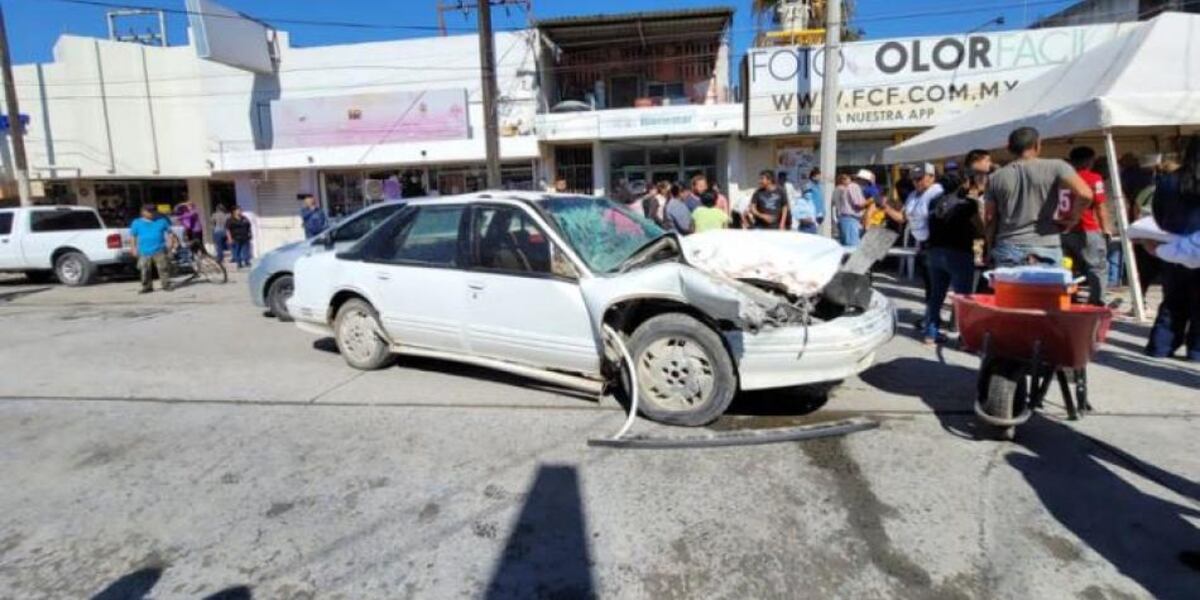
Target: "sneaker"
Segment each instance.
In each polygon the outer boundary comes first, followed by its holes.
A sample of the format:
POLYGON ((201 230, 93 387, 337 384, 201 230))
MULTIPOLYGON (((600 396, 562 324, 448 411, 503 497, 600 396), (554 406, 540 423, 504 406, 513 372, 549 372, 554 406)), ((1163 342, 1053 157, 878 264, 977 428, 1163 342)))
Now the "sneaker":
POLYGON ((138 291, 139 296, 141 294, 147 294, 152 292, 154 290, 146 288, 143 288, 138 291))

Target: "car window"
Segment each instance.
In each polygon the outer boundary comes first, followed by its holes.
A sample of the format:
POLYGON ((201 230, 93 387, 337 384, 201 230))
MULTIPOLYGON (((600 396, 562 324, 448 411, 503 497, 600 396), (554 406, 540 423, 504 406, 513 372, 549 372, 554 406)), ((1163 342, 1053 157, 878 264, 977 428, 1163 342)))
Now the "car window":
POLYGON ((456 266, 458 262, 459 236, 460 223, 465 207, 461 206, 439 206, 423 207, 417 210, 415 217, 404 220, 400 226, 391 237, 388 244, 377 252, 376 257, 389 262, 421 264, 439 266, 456 266))
POLYGON ((31 232, 50 232, 80 230, 91 230, 104 228, 96 213, 85 210, 33 210, 31 214, 30 228, 31 232))
POLYGON ((405 206, 401 204, 389 204, 367 211, 336 227, 332 233, 334 242, 354 241, 362 238, 376 226, 405 206))
POLYGON ((7 235, 11 234, 13 222, 13 213, 9 212, 0 212, 0 235, 7 235))
POLYGON ((472 227, 472 266, 483 269, 517 273, 552 274, 553 245, 551 241, 526 212, 517 207, 497 206, 484 206, 477 209, 472 227))

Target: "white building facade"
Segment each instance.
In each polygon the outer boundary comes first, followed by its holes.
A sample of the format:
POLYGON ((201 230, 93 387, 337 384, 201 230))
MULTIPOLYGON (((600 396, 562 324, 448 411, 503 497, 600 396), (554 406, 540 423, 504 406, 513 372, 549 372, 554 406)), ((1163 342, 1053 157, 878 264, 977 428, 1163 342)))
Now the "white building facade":
MULTIPOLYGON (((56 42, 52 63, 14 66, 30 171, 38 202, 96 205, 111 225, 125 225, 146 201, 168 209, 190 199, 207 216, 216 204, 238 205, 257 216, 258 252, 301 238, 298 196, 313 193, 334 217, 386 198, 474 191, 484 186, 483 118, 477 36, 465 35, 308 48, 292 47, 285 32, 274 34, 275 70, 266 75, 198 57, 194 41, 185 46, 162 47, 66 35, 56 42)), ((535 31, 529 30, 495 34, 504 186, 528 190, 538 184, 539 149, 533 126, 537 104, 535 31)), ((6 174, 13 172, 10 145, 4 143, 1 159, 6 174)))

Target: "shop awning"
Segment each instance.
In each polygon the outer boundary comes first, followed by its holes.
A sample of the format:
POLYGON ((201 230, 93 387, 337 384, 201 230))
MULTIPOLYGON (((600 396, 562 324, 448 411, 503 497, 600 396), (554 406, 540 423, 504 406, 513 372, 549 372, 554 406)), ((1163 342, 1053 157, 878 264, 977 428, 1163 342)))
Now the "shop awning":
POLYGON ((1200 15, 1164 13, 1081 55, 1078 59, 1055 68, 996 99, 884 151, 884 162, 899 163, 958 156, 974 148, 992 149, 1004 147, 1012 129, 1029 125, 1038 129, 1044 139, 1135 128, 1200 125, 1200 15))

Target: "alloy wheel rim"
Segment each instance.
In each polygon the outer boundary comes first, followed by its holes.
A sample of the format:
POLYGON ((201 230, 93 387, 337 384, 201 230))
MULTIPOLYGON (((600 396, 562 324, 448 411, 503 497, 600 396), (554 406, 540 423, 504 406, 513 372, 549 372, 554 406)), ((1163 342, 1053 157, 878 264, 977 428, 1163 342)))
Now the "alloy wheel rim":
POLYGON ((364 361, 370 358, 374 351, 374 344, 377 343, 371 317, 361 310, 354 310, 344 317, 340 331, 341 335, 342 351, 357 361, 364 361))
POLYGON ((658 405, 668 410, 677 411, 691 410, 705 402, 712 394, 715 384, 715 378, 712 363, 703 347, 693 339, 681 336, 672 336, 655 340, 640 353, 637 361, 639 383, 646 394, 658 405))
POLYGON ((76 282, 80 279, 82 271, 82 266, 76 258, 67 258, 62 264, 60 268, 60 273, 66 281, 72 283, 76 282))

